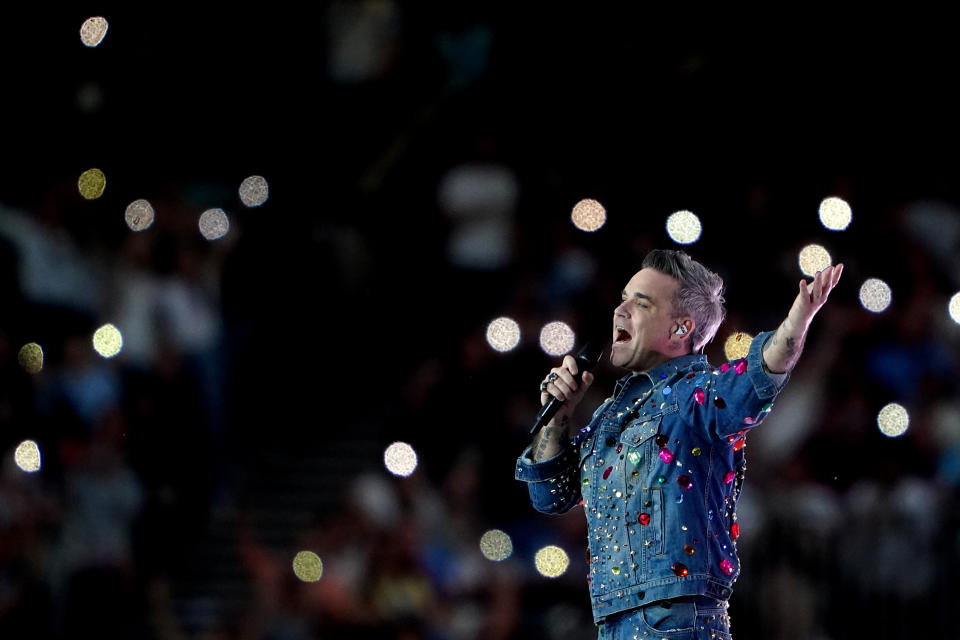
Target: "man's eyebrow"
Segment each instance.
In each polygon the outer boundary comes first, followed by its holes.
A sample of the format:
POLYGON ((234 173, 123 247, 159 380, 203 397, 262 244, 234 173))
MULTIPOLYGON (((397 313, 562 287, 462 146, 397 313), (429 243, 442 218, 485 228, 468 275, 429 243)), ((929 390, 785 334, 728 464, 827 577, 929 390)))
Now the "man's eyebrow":
MULTIPOLYGON (((654 299, 648 295, 640 292, 634 292, 633 297, 635 299, 643 299, 648 301, 651 303, 655 304, 654 299)), ((626 298, 629 297, 625 289, 621 293, 622 298, 626 298)))

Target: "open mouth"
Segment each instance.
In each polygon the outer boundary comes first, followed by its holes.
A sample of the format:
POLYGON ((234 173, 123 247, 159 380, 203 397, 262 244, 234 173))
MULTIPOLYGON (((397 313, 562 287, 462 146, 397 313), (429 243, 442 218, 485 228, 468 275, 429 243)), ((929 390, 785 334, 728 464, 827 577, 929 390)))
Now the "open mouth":
POLYGON ((628 332, 623 329, 618 327, 617 332, 615 339, 615 343, 625 343, 631 341, 632 337, 628 332))

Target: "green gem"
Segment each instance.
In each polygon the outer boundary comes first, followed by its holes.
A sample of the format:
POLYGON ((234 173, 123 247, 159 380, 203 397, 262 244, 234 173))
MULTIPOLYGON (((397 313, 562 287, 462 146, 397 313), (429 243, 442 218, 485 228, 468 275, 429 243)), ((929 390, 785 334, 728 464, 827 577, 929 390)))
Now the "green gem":
POLYGON ((661 484, 662 484, 666 482, 666 477, 662 475, 661 475, 657 477, 657 482, 661 484))
POLYGON ((589 480, 590 479, 585 477, 586 478, 583 478, 582 483, 585 487, 586 486, 590 484, 589 480))
POLYGON ((618 575, 620 574, 620 570, 619 566, 615 566, 611 568, 613 575, 618 575))
POLYGON ((695 456, 700 456, 702 452, 702 450, 698 447, 694 447, 692 450, 692 455, 695 456))
POLYGON ((635 449, 630 449, 627 455, 627 459, 631 464, 636 465, 640 463, 641 457, 639 452, 635 449))

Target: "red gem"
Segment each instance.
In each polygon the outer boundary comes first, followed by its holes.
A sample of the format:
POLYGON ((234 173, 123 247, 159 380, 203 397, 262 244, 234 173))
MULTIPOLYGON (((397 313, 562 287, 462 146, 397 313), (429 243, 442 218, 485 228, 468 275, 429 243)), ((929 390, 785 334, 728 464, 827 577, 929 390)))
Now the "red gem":
POLYGON ((699 405, 703 405, 705 400, 705 394, 703 390, 698 386, 694 391, 694 398, 699 405))
POLYGON ((714 404, 717 408, 722 409, 726 407, 725 401, 719 396, 714 398, 714 404))
POLYGON ((727 559, 723 559, 719 565, 720 569, 728 576, 733 574, 734 570, 733 564, 727 559))
MULTIPOLYGON (((671 569, 674 574, 679 577, 684 577, 688 575, 689 571, 687 567, 681 563, 675 562, 671 565, 671 569)), ((721 568, 723 568, 722 563, 721 564, 721 568)), ((731 571, 732 574, 732 568, 731 571)))
POLYGON ((736 451, 740 451, 743 447, 745 444, 745 437, 741 437, 735 441, 733 445, 733 450, 736 451))
POLYGON ((731 526, 731 535, 733 540, 737 540, 740 535, 740 530, 738 522, 734 522, 731 526))
POLYGON ((639 524, 646 526, 650 523, 650 519, 651 519, 650 515, 646 513, 641 513, 639 516, 638 520, 639 524))
POLYGON ((721 372, 725 372, 729 370, 730 369, 730 365, 729 363, 725 363, 721 365, 720 370, 721 372))
POLYGON ((666 448, 662 448, 659 452, 659 456, 663 462, 668 463, 668 464, 672 461, 674 457, 671 451, 666 448))
POLYGON ((611 467, 606 468, 602 475, 603 479, 606 480, 610 475, 613 469, 612 465, 611 467))
POLYGON ((685 475, 680 475, 677 480, 678 485, 683 489, 686 490, 690 489, 693 485, 693 481, 689 476, 685 475))
POLYGON ((747 363, 745 359, 739 361, 734 365, 734 369, 737 375, 741 375, 743 373, 747 370, 747 363))
POLYGON ((692 379, 696 374, 691 372, 685 377, 688 379, 692 379))
POLYGON ((723 482, 726 484, 732 483, 736 476, 736 472, 732 470, 726 473, 724 477, 723 482))
POLYGON ((621 442, 620 444, 618 444, 616 451, 618 454, 622 451, 623 445, 621 442))

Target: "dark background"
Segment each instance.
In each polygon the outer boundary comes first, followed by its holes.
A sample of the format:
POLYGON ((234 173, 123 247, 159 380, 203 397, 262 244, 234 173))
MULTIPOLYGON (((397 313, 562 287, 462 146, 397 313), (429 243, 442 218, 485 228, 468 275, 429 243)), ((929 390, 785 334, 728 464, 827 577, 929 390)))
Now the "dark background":
MULTIPOLYGON (((583 573, 581 514, 552 519, 533 513, 511 471, 536 408, 536 384, 555 362, 535 345, 541 324, 563 318, 580 334, 604 333, 619 292, 650 247, 676 247, 663 230, 667 214, 689 208, 703 221, 704 237, 686 250, 725 277, 730 317, 707 352, 718 363, 727 334, 774 329, 793 301, 799 248, 818 241, 846 266, 844 278, 812 330, 804 360, 757 439, 742 514, 744 572, 732 605, 736 638, 956 637, 947 622, 960 550, 956 513, 960 452, 956 387, 958 328, 946 315, 946 302, 960 287, 958 243, 956 49, 946 16, 920 13, 672 11, 618 5, 346 2, 310 6, 80 8, 10 13, 2 44, 0 182, 2 282, 0 428, 5 458, 0 500, 0 633, 70 638, 95 628, 100 637, 332 638, 361 632, 399 638, 593 637, 583 573), (112 321, 139 295, 150 301, 151 357, 102 360, 85 347, 94 328, 112 321), (505 257, 479 266, 450 248, 469 221, 496 221, 505 257), (30 255, 59 274, 85 272, 72 295, 24 285, 30 255), (517 318, 524 333, 519 349, 498 355, 482 339, 487 322, 503 314, 517 318), (421 463, 411 479, 389 477, 380 465, 383 448, 397 439, 414 445, 421 463), (547 580, 531 569, 534 550, 551 542, 566 547, 574 563, 563 579, 547 580), (841 234, 820 227, 816 208, 826 195, 844 196, 853 206, 853 224, 841 234), (471 175, 475 208, 458 216, 439 195, 456 167, 471 175), (516 553, 505 563, 489 563, 476 552, 480 533, 496 526, 512 535, 516 553), (911 411, 911 431, 892 441, 877 433, 875 412, 895 400, 911 411), (587 196, 605 204, 609 223, 591 235, 569 223, 571 206, 587 196), (868 276, 890 283, 894 303, 881 315, 861 309, 856 291, 868 276), (288 567, 298 549, 314 549, 325 561, 324 577, 314 585, 297 582, 288 567), (200 212, 221 206, 232 221, 228 237, 208 243, 195 232, 200 212), (14 446, 28 437, 40 444, 44 468, 30 477, 10 466, 14 446), (158 211, 154 227, 135 235, 122 222, 127 203, 146 197, 158 211), (236 188, 249 174, 267 178, 271 197, 258 209, 242 206, 236 188), (75 180, 91 166, 104 170, 108 187, 98 200, 80 198, 75 180), (216 329, 177 328, 175 300, 192 300, 216 329), (111 27, 98 48, 82 46, 79 27, 91 15, 105 15, 111 27), (33 340, 45 348, 44 372, 29 376, 17 364, 18 349, 33 340), (28 237, 10 231, 10 220, 32 221, 28 237), (482 195, 506 184, 511 195, 489 202, 482 195)), ((595 400, 603 399, 618 373, 600 370, 595 400)))

